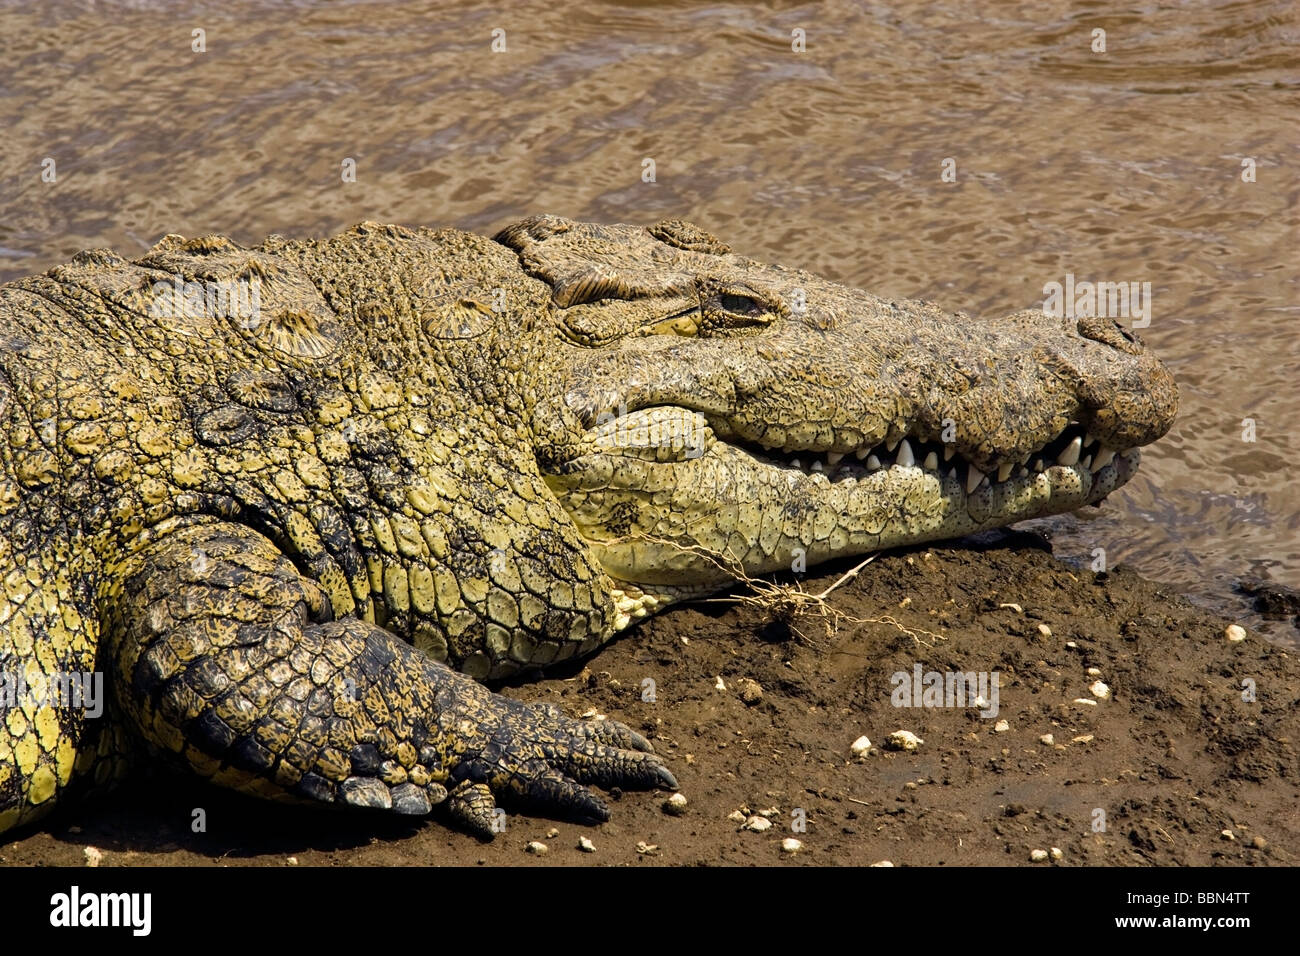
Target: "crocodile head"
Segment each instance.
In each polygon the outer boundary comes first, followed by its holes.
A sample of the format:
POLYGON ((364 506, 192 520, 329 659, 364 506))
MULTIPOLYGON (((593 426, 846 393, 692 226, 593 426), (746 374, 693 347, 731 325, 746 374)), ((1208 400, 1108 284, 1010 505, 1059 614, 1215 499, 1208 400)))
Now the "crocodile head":
POLYGON ((690 223, 672 220, 650 227, 604 226, 539 215, 507 228, 495 238, 516 251, 526 272, 550 285, 552 307, 544 333, 553 336, 535 384, 534 431, 545 480, 611 577, 664 600, 718 586, 738 564, 751 575, 873 550, 948 538, 1098 503, 1135 474, 1139 447, 1162 437, 1174 419, 1178 394, 1171 375, 1134 335, 1106 318, 1065 319, 1029 309, 996 321, 980 321, 921 302, 883 299, 800 271, 750 261, 690 223))

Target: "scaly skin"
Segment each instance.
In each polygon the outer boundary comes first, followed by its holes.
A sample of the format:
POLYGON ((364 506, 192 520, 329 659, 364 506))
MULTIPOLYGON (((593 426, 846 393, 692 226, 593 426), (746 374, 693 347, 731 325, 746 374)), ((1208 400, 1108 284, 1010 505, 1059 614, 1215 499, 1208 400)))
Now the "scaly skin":
POLYGON ((0 831, 36 819, 80 786, 111 784, 143 745, 222 785, 268 797, 444 816, 487 837, 498 797, 523 809, 603 820, 606 807, 584 786, 676 787, 646 741, 616 722, 587 723, 494 695, 475 682, 589 653, 647 612, 727 584, 729 561, 750 573, 956 535, 1095 502, 1132 476, 1138 447, 1166 432, 1177 404, 1172 378, 1134 338, 1105 320, 1064 321, 1029 311, 983 325, 918 302, 887 302, 809 275, 744 260, 689 223, 602 227, 545 216, 522 221, 491 240, 464 233, 365 224, 327 241, 269 240, 250 250, 223 238, 166 238, 135 263, 96 250, 42 275, 0 286, 0 581, 0 831), (95 670, 108 676, 104 715, 42 692, 50 681, 95 670), (185 297, 233 282, 257 287, 257 309, 185 297), (29 691, 6 700, 19 674, 29 691))

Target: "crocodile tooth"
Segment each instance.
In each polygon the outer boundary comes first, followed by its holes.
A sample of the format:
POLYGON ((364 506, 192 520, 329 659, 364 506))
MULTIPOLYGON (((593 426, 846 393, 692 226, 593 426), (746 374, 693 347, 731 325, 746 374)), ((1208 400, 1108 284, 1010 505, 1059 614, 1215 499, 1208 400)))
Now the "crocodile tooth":
POLYGON ((891 454, 893 454, 897 448, 901 440, 894 440, 893 442, 887 443, 886 447, 888 452, 891 454))
POLYGON ((1091 471, 1091 467, 1093 459, 1092 455, 1087 455, 1082 459, 1080 463, 1083 468, 1087 470, 1091 471))
POLYGON ((1090 431, 1086 431, 1083 440, 1083 446, 1088 447, 1092 445, 1095 439, 1094 435, 1090 431))
POLYGON ((1092 464, 1092 469, 1095 473, 1112 462, 1115 456, 1114 450, 1102 446, 1094 458, 1092 464))
POLYGON ((896 461, 896 465, 903 467, 911 467, 915 465, 915 460, 910 443, 905 439, 901 441, 896 461))
POLYGON ((843 453, 831 452, 827 452, 827 465, 832 467, 838 465, 844 456, 843 453))
POLYGON ((1035 459, 1033 466, 1033 470, 1038 473, 1045 471, 1044 462, 1042 459, 1035 459))
POLYGON ((811 470, 816 473, 821 473, 824 471, 824 467, 820 459, 814 459, 811 465, 811 470))
POLYGON ((791 458, 791 467, 798 469, 802 469, 802 464, 800 459, 796 458, 791 458))
POLYGON ((1029 474, 1028 469, 1022 465, 1018 470, 1016 476, 1017 478, 1022 479, 1027 478, 1029 474))
POLYGON ((945 443, 943 452, 944 460, 945 462, 950 461, 955 453, 955 449, 952 444, 945 443))
POLYGON ((966 491, 967 495, 972 494, 979 486, 985 478, 985 474, 972 464, 968 467, 968 473, 966 485, 966 491))
POLYGON ((871 449, 867 447, 862 447, 855 450, 855 455, 858 460, 865 460, 871 452, 871 449))
POLYGON ((1010 462, 1000 464, 997 477, 997 482, 1000 483, 1007 481, 1011 474, 1014 464, 1010 462))
POLYGON ((874 455, 869 455, 865 463, 866 467, 870 470, 877 470, 881 468, 881 461, 874 455))
POLYGON ((937 471, 938 467, 938 458, 936 453, 932 451, 927 454, 923 464, 924 469, 928 471, 937 471))
POLYGON ((1060 453, 1057 459, 1057 464, 1069 467, 1076 465, 1079 461, 1082 443, 1081 438, 1077 437, 1060 453))

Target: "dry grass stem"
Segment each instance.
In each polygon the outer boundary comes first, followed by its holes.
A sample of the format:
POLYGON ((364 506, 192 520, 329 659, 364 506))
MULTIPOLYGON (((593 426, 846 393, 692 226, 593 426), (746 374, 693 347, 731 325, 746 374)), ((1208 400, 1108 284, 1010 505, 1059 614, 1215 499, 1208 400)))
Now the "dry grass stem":
POLYGON ((831 638, 841 624, 858 625, 881 624, 888 625, 909 636, 919 645, 930 646, 947 638, 930 630, 905 625, 890 615, 873 618, 864 618, 848 614, 836 607, 828 600, 832 593, 852 581, 879 553, 870 554, 819 593, 805 591, 801 582, 783 583, 750 575, 729 547, 724 554, 698 545, 686 546, 671 540, 645 535, 639 535, 622 540, 639 540, 667 546, 705 559, 738 584, 743 584, 748 592, 717 598, 695 599, 703 603, 730 603, 754 609, 768 622, 781 624, 805 643, 818 647, 818 642, 804 632, 809 622, 820 624, 825 639, 831 638))

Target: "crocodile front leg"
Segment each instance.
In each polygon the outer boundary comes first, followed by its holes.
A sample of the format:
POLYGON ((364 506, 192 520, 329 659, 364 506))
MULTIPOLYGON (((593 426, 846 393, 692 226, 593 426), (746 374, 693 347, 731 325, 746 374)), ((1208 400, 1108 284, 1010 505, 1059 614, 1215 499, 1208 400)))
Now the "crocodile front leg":
POLYGON ((113 663, 116 696, 129 723, 150 742, 181 756, 195 771, 221 785, 275 799, 304 799, 422 816, 438 806, 453 820, 483 837, 492 836, 496 798, 521 809, 591 821, 607 819, 606 806, 582 784, 642 789, 677 785, 643 738, 618 723, 570 720, 554 707, 509 701, 429 658, 374 624, 354 618, 331 620, 322 592, 263 536, 242 526, 214 522, 173 531, 129 559, 115 576, 104 635, 113 663))

